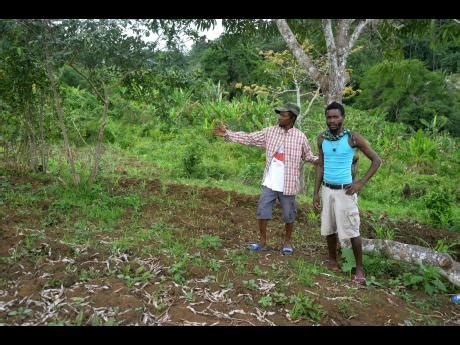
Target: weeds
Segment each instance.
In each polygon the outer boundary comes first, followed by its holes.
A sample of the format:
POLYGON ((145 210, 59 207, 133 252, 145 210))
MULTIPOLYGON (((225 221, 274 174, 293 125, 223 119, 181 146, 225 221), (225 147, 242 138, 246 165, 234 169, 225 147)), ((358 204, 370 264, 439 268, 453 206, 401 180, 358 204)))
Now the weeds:
POLYGON ((234 251, 230 251, 227 253, 227 257, 229 258, 237 273, 242 274, 246 273, 247 269, 248 257, 246 253, 241 250, 232 250, 234 251))
POLYGON ((273 300, 275 304, 284 304, 288 302, 289 301, 289 297, 287 297, 284 293, 275 291, 272 294, 273 300))
POLYGON ((254 291, 258 289, 258 286, 254 279, 249 279, 251 280, 243 280, 242 282, 244 286, 250 290, 252 290, 254 291))
POLYGON ((344 301, 340 301, 338 304, 338 309, 341 315, 345 318, 349 319, 355 317, 357 314, 355 310, 352 305, 348 302, 344 301))
POLYGON ((432 223, 436 225, 447 226, 452 224, 453 219, 452 208, 453 200, 453 196, 451 192, 445 189, 438 187, 427 194, 424 198, 424 204, 428 211, 429 217, 432 223))
POLYGON ((142 265, 135 270, 133 271, 131 267, 132 266, 128 264, 123 267, 117 277, 124 280, 124 281, 129 288, 140 282, 143 283, 149 281, 149 280, 152 276, 152 274, 142 265))
POLYGON ((20 307, 16 310, 13 310, 8 312, 8 316, 13 316, 18 317, 22 319, 24 319, 32 315, 33 313, 34 312, 30 309, 25 307, 20 307))
POLYGON ((259 304, 260 305, 265 309, 274 305, 274 302, 271 296, 270 295, 266 295, 266 296, 261 297, 258 302, 259 304))
POLYGON ((178 284, 182 285, 185 283, 186 279, 186 275, 187 269, 186 271, 187 262, 187 258, 185 257, 181 260, 177 261, 171 265, 169 271, 172 275, 172 279, 178 284))
POLYGON ((196 240, 196 245, 201 248, 207 248, 216 250, 222 247, 222 245, 220 237, 216 235, 211 235, 205 234, 200 237, 200 238, 196 240))
POLYGON ((314 321, 319 321, 326 315, 320 304, 317 303, 312 300, 302 292, 292 296, 291 295, 290 302, 294 304, 293 308, 289 311, 289 316, 294 320, 301 318, 310 319, 314 321))
POLYGON ((420 263, 419 272, 416 273, 412 272, 407 272, 402 274, 402 282, 404 286, 413 289, 417 290, 421 290, 431 296, 435 293, 446 293, 447 289, 446 285, 441 281, 441 276, 438 268, 431 266, 426 266, 420 263))
POLYGON ((255 265, 253 270, 254 272, 257 276, 262 277, 267 275, 267 271, 262 271, 262 269, 257 265, 255 265))
POLYGON ((394 240, 395 236, 395 230, 391 228, 388 228, 383 225, 378 224, 374 224, 373 229, 374 227, 375 237, 377 239, 390 240, 394 240))
POLYGON ((209 260, 208 265, 209 269, 211 269, 213 271, 219 271, 221 267, 221 265, 219 261, 214 259, 210 259, 212 260, 209 260))
POLYGON ((86 282, 99 277, 100 276, 100 272, 96 270, 92 267, 90 267, 89 270, 83 269, 80 271, 79 276, 79 280, 83 282, 86 282))
POLYGON ((296 274, 297 280, 302 285, 310 287, 314 286, 314 282, 312 274, 315 273, 315 274, 319 273, 319 269, 315 265, 311 265, 307 263, 303 260, 299 258, 295 262, 294 260, 293 266, 295 270, 296 274))

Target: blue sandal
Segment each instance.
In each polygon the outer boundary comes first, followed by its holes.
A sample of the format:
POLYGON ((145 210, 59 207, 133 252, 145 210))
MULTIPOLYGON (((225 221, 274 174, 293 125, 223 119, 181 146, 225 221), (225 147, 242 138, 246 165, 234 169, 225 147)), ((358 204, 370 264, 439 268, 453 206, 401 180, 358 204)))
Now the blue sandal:
POLYGON ((249 250, 254 251, 268 251, 268 247, 263 247, 258 243, 251 243, 248 247, 249 250))
POLYGON ((284 246, 282 250, 282 254, 287 255, 288 255, 292 254, 294 250, 293 249, 291 246, 284 246))

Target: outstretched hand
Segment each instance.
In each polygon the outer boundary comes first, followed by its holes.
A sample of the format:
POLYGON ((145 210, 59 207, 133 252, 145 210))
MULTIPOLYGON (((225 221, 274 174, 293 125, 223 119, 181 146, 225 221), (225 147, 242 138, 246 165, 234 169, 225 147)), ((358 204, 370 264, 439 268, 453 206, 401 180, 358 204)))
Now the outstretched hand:
POLYGON ((213 134, 216 136, 224 137, 227 133, 227 130, 225 126, 221 125, 214 127, 213 130, 213 134))

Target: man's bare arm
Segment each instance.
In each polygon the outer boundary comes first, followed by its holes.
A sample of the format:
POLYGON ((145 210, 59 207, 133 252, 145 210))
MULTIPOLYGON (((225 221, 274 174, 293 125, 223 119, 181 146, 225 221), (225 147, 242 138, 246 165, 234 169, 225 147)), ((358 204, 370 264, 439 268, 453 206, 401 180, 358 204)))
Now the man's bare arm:
POLYGON ((322 145, 323 139, 321 135, 317 137, 318 155, 318 160, 316 166, 316 175, 314 191, 313 196, 313 206, 315 210, 319 212, 321 207, 320 203, 319 190, 321 186, 322 180, 323 182, 324 164, 324 155, 322 149, 322 145))
POLYGON ((346 190, 346 194, 351 195, 355 193, 359 192, 364 185, 375 173, 378 169, 381 164, 382 160, 381 159, 376 152, 372 149, 368 143, 361 135, 357 133, 353 133, 354 135, 356 144, 355 147, 359 149, 372 163, 365 175, 360 179, 352 183, 346 190))

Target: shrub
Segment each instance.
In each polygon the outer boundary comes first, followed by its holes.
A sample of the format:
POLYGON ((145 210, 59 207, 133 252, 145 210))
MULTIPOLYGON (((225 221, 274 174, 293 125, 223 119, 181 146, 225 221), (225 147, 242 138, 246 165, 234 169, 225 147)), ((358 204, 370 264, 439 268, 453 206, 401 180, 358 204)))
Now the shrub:
MULTIPOLYGON (((368 69, 363 78, 361 85, 363 92, 357 98, 357 105, 366 109, 377 109, 388 114, 388 120, 397 122, 402 121, 416 129, 424 126, 419 119, 424 119, 426 123, 431 123, 434 115, 445 116, 454 124, 459 115, 459 110, 455 93, 445 87, 446 81, 441 73, 429 71, 420 60, 409 60, 391 61, 387 60, 368 69)), ((458 128, 447 123, 446 127, 458 134, 458 128)))
POLYGON ((239 175, 239 176, 242 180, 243 183, 250 185, 258 185, 260 182, 263 172, 264 167, 263 164, 259 163, 248 163, 243 169, 239 175))
POLYGON ((452 208, 453 200, 453 194, 449 191, 443 188, 438 187, 427 194, 424 198, 424 204, 428 211, 429 216, 430 220, 433 224, 445 226, 447 225, 451 225, 453 220, 452 208))
POLYGON ((195 145, 191 145, 187 146, 184 152, 182 159, 182 166, 185 177, 195 177, 199 172, 198 168, 202 160, 202 157, 199 152, 199 148, 195 145))
POLYGON ((430 295, 441 292, 444 293, 448 290, 445 285, 441 280, 441 277, 438 268, 430 266, 424 266, 422 263, 420 266, 420 271, 416 273, 411 272, 407 272, 402 275, 402 281, 405 286, 411 288, 411 289, 422 290, 430 295))

